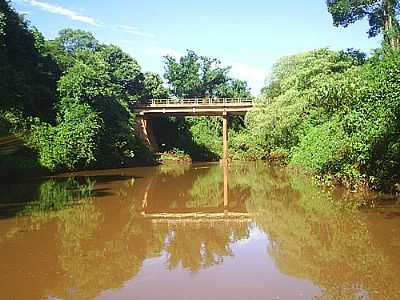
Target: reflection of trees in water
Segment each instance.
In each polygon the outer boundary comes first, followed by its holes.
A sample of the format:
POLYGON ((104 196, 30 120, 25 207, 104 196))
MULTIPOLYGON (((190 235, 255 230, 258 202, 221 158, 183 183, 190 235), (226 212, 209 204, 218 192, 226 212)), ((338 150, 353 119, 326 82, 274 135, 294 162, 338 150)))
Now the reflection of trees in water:
MULTIPOLYGON (((121 287, 122 283, 136 275, 145 259, 152 255, 159 255, 160 250, 154 249, 156 245, 147 242, 151 237, 145 236, 145 232, 150 230, 142 228, 145 224, 128 222, 120 228, 120 232, 111 239, 102 237, 104 216, 91 196, 94 185, 89 181, 82 184, 72 178, 65 181, 57 181, 51 180, 43 183, 39 188, 38 197, 36 201, 28 203, 16 225, 12 232, 28 232, 34 230, 48 230, 47 226, 56 220, 56 237, 60 245, 57 254, 59 273, 63 274, 62 279, 58 281, 56 286, 46 287, 48 293, 64 299, 92 299, 105 289, 121 287)), ((158 244, 158 249, 161 249, 162 242, 158 244)), ((47 297, 44 293, 43 298, 47 297)))
MULTIPOLYGON (((163 249, 167 254, 167 266, 170 270, 180 266, 195 273, 203 269, 222 263, 225 257, 234 256, 231 248, 231 244, 241 239, 249 238, 249 222, 226 222, 220 220, 214 223, 206 222, 183 222, 171 225, 157 223, 157 231, 162 228, 167 228, 166 242, 163 249)), ((189 193, 190 197, 186 198, 185 207, 202 209, 207 208, 217 208, 223 206, 223 174, 219 165, 206 167, 202 175, 197 177, 190 187, 189 193)))
MULTIPOLYGON (((121 287, 124 282, 138 274, 145 260, 166 253, 168 269, 173 269, 180 266, 194 273, 223 262, 225 257, 233 256, 231 247, 233 242, 249 237, 249 222, 156 222, 141 218, 142 202, 148 183, 142 182, 139 190, 137 181, 129 180, 120 183, 117 190, 112 191, 119 195, 106 201, 114 201, 113 208, 118 211, 110 214, 95 199, 96 191, 92 181, 82 182, 71 179, 65 181, 47 181, 38 190, 39 199, 27 205, 23 213, 30 215, 19 219, 9 238, 16 238, 16 234, 28 234, 30 230, 46 230, 46 226, 56 222, 58 271, 63 275, 54 287, 44 286, 42 299, 51 294, 64 299, 92 299, 106 289, 121 287)), ((347 202, 340 206, 332 200, 333 194, 321 190, 299 176, 294 176, 284 170, 267 168, 262 164, 232 164, 229 171, 231 199, 245 200, 247 210, 254 215, 256 222, 268 235, 271 241, 267 252, 274 259, 278 268, 285 274, 309 280, 326 290, 322 299, 357 299, 361 292, 368 293, 370 299, 399 299, 400 281, 397 268, 400 263, 398 254, 400 249, 398 242, 399 230, 395 231, 392 240, 380 239, 379 231, 375 232, 376 224, 371 224, 366 215, 352 209, 347 202)), ((213 166, 196 178, 185 204, 191 207, 216 207, 222 203, 223 179, 221 166, 213 166)))
MULTIPOLYGON (((282 272, 297 277, 307 279, 321 286, 326 291, 321 299, 358 299, 367 293, 370 299, 394 299, 400 297, 400 280, 398 273, 399 258, 395 262, 390 254, 394 249, 389 245, 384 246, 373 242, 373 238, 368 227, 368 219, 356 210, 349 208, 348 202, 334 202, 331 193, 325 192, 313 185, 305 179, 280 171, 276 173, 260 169, 259 172, 250 172, 243 181, 254 187, 248 202, 248 209, 256 214, 256 221, 269 236, 271 243, 268 249, 269 255, 274 258, 277 265, 282 272)), ((343 196, 335 200, 342 200, 343 196)))
POLYGON ((249 237, 249 223, 235 223, 215 222, 214 224, 200 223, 192 223, 182 226, 182 224, 176 224, 168 227, 168 234, 164 248, 167 254, 167 266, 170 270, 180 266, 195 273, 203 269, 219 264, 223 263, 225 257, 232 257, 233 253, 230 247, 232 243, 249 237))
POLYGON ((56 212, 71 206, 76 203, 91 196, 95 183, 89 179, 82 184, 73 178, 69 178, 64 181, 48 180, 41 184, 38 189, 38 197, 33 201, 26 204, 24 208, 19 214, 21 216, 38 214, 42 213, 47 214, 52 211, 56 212))
POLYGON ((208 169, 207 173, 203 176, 199 176, 195 181, 192 186, 189 193, 190 193, 191 199, 187 203, 187 207, 196 207, 200 208, 211 207, 220 207, 223 203, 223 174, 219 165, 212 167, 208 169))
MULTIPOLYGON (((131 207, 123 206, 129 210, 126 216, 110 234, 104 220, 105 216, 92 200, 88 199, 83 206, 79 206, 64 215, 58 222, 58 236, 61 241, 62 246, 59 257, 63 272, 68 275, 66 280, 56 289, 56 295, 68 299, 92 299, 104 290, 112 288, 116 289, 122 287, 123 283, 137 275, 145 259, 161 255, 164 233, 152 231, 151 223, 139 219, 140 201, 131 201, 131 207)), ((118 191, 119 198, 129 201, 132 197, 132 181, 126 181, 118 191)))
POLYGON ((69 275, 67 281, 61 283, 57 294, 63 298, 74 299, 92 299, 97 295, 103 291, 110 288, 115 289, 121 288, 124 282, 136 276, 143 264, 144 260, 149 258, 159 256, 163 243, 162 239, 151 236, 151 224, 147 222, 137 226, 134 231, 125 230, 128 228, 122 228, 120 234, 110 239, 97 238, 93 241, 85 240, 81 240, 77 247, 63 247, 59 258, 64 272, 69 275), (73 291, 73 294, 64 294, 69 291, 73 291))
POLYGON ((233 255, 229 244, 249 235, 247 224, 213 224, 196 224, 184 226, 169 226, 165 224, 156 224, 142 218, 140 214, 142 207, 141 199, 136 199, 137 191, 134 187, 134 181, 128 180, 120 184, 117 192, 119 202, 124 203, 117 219, 109 220, 105 211, 96 203, 94 183, 90 181, 80 183, 74 179, 63 181, 50 180, 39 186, 38 199, 27 204, 13 231, 25 235, 34 230, 48 230, 51 224, 56 224, 56 238, 58 247, 56 260, 58 261, 57 272, 61 277, 54 286, 43 287, 43 299, 50 295, 65 299, 92 299, 106 289, 122 287, 123 283, 137 275, 146 259, 160 256, 164 252, 168 253, 168 265, 171 270, 181 263, 184 268, 195 272, 222 262, 224 257, 233 255))
POLYGON ((191 165, 188 163, 170 163, 168 164, 163 164, 159 166, 159 170, 160 174, 174 177, 178 177, 183 175, 190 169, 191 165))

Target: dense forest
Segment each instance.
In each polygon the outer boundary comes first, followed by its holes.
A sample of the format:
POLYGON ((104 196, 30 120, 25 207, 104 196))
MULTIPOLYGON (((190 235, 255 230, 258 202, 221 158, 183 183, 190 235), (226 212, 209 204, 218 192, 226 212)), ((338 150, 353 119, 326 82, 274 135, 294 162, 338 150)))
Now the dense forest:
MULTIPOLYGON (((27 174, 38 171, 53 172, 91 168, 104 168, 154 163, 154 157, 136 135, 136 122, 132 107, 138 101, 151 98, 180 97, 251 97, 250 90, 246 82, 232 78, 229 73, 230 69, 216 59, 199 55, 190 49, 179 59, 168 56, 164 57, 164 80, 160 75, 142 71, 136 60, 116 46, 101 44, 90 32, 68 29, 61 30, 56 38, 49 40, 11 7, 8 1, 0 0, 0 168, 3 174, 27 174)), ((400 41, 398 16, 400 12, 400 0, 368 1, 327 0, 327 7, 333 18, 333 25, 346 27, 360 19, 367 18, 370 26, 369 36, 382 36, 382 47, 367 55, 355 49, 336 51, 324 48, 281 58, 274 66, 260 96, 255 99, 255 108, 245 118, 235 117, 230 118, 229 146, 231 159, 263 159, 281 162, 317 175, 325 181, 383 190, 400 190, 400 41)), ((215 116, 194 118, 164 118, 154 122, 153 128, 162 151, 182 151, 197 160, 217 160, 221 154, 221 120, 215 116)))
MULTIPOLYGON (((218 60, 198 55, 191 50, 179 60, 165 56, 165 76, 170 88, 164 87, 162 78, 157 74, 142 71, 136 60, 116 46, 100 44, 90 32, 68 29, 61 30, 55 39, 47 40, 5 1, 0 2, 0 43, 0 75, 1 79, 0 133, 5 141, 11 132, 23 145, 14 155, 2 155, 0 165, 3 170, 26 172, 39 169, 54 171, 125 166, 141 163, 151 163, 154 159, 135 132, 135 117, 131 108, 137 101, 153 98, 165 98, 173 95, 179 97, 220 97, 251 96, 246 82, 229 78, 229 67, 223 67, 218 60)), ((156 124, 161 142, 165 141, 165 151, 181 147, 198 159, 215 159, 219 150, 219 142, 214 146, 214 133, 218 130, 219 120, 202 118, 185 120, 165 119, 156 124)), ((3 152, 7 154, 8 147, 3 152)))

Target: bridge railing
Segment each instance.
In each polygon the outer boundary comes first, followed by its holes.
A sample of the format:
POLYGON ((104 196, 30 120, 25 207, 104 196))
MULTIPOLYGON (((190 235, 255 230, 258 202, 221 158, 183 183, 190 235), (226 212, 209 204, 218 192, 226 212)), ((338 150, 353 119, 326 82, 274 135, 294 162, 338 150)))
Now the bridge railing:
POLYGON ((209 106, 234 105, 252 105, 254 99, 250 98, 181 98, 183 99, 175 98, 171 98, 169 99, 150 99, 138 102, 136 106, 141 107, 147 107, 151 106, 155 107, 162 106, 190 106, 205 105, 209 106))

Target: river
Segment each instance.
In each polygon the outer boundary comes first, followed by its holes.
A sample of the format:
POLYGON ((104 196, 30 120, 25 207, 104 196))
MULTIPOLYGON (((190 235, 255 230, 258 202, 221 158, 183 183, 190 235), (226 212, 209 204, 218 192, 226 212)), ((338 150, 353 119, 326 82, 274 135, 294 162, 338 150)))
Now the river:
POLYGON ((52 178, 19 182, 8 182, 0 185, 0 299, 78 299, 141 299, 146 300, 171 299, 236 299, 240 300, 261 299, 281 300, 308 299, 384 299, 393 300, 400 299, 400 203, 394 198, 367 193, 361 194, 342 189, 324 189, 314 184, 310 179, 283 168, 266 166, 263 162, 249 163, 232 163, 227 170, 218 164, 182 164, 66 174, 52 178), (369 203, 362 208, 353 208, 364 199, 369 203))

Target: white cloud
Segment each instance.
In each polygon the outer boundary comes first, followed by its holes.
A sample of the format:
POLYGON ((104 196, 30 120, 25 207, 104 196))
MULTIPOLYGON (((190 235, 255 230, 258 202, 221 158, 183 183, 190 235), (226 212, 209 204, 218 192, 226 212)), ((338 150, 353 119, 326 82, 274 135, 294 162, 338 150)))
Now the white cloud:
POLYGON ((61 15, 69 18, 75 21, 77 21, 88 24, 94 26, 100 26, 95 20, 94 18, 87 16, 80 15, 79 13, 64 7, 41 1, 35 0, 22 0, 25 2, 44 11, 54 14, 61 15))
POLYGON ((19 14, 23 15, 27 15, 27 16, 32 14, 32 12, 30 11, 20 11, 19 14))
POLYGON ((184 55, 180 52, 174 49, 168 48, 150 48, 146 50, 145 53, 149 55, 156 56, 161 57, 159 58, 169 55, 167 56, 171 56, 177 59, 178 59, 184 55))
POLYGON ((154 39, 156 37, 154 34, 143 31, 139 28, 137 27, 124 25, 120 25, 119 27, 118 25, 118 29, 131 34, 138 36, 154 39))
POLYGON ((227 64, 232 66, 230 73, 232 77, 243 80, 247 81, 249 85, 252 90, 252 92, 258 94, 264 85, 265 80, 267 76, 267 73, 265 69, 259 67, 255 67, 244 63, 232 62, 234 63, 227 64))
POLYGON ((257 227, 250 228, 249 238, 248 236, 248 238, 237 241, 236 243, 239 247, 242 246, 252 243, 264 240, 268 239, 267 238, 264 232, 262 232, 258 227, 257 227))

